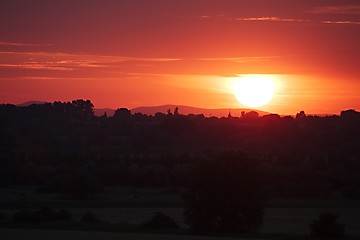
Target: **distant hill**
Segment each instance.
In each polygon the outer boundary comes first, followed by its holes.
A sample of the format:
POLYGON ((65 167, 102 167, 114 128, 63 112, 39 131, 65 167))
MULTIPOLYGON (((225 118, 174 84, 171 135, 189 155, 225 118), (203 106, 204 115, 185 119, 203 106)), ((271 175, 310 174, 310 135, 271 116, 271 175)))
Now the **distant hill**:
POLYGON ((163 106, 158 106, 138 107, 130 110, 132 114, 139 113, 150 115, 154 115, 158 112, 165 113, 170 109, 173 114, 175 108, 178 107, 179 111, 179 113, 184 115, 193 114, 203 114, 207 117, 213 116, 218 117, 227 117, 230 111, 231 115, 235 117, 236 116, 240 116, 242 111, 248 112, 250 111, 254 111, 258 112, 260 116, 265 115, 270 113, 267 112, 254 109, 238 108, 234 109, 234 108, 229 109, 227 108, 213 109, 201 108, 179 105, 161 105, 163 106))
POLYGON ((29 106, 35 104, 39 105, 47 103, 46 101, 29 101, 19 104, 15 105, 17 106, 24 107, 29 106))
MULTIPOLYGON (((200 108, 188 106, 180 105, 172 105, 168 105, 154 106, 149 106, 139 107, 131 109, 131 114, 140 113, 150 115, 154 115, 159 112, 166 114, 170 108, 172 114, 177 106, 179 110, 179 113, 184 115, 193 114, 204 114, 204 116, 209 117, 213 116, 218 117, 227 117, 230 111, 231 115, 235 117, 239 117, 242 111, 248 112, 250 111, 254 111, 258 112, 260 116, 265 115, 270 113, 254 109, 240 108, 232 108, 230 109, 226 108, 214 109, 200 108)), ((94 114, 97 116, 102 116, 106 112, 107 116, 113 116, 116 110, 117 109, 105 108, 94 108, 94 114)), ((35 104, 44 104, 48 102, 42 101, 29 101, 16 105, 22 107, 29 106, 35 104)))

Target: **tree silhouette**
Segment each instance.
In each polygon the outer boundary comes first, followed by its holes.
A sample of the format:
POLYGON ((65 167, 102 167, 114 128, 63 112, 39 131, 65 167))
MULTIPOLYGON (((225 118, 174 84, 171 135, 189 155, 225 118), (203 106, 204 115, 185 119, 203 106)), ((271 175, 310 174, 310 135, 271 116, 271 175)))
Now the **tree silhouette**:
POLYGON ((118 108, 115 112, 113 117, 116 119, 123 120, 129 120, 131 116, 131 111, 129 109, 125 108, 118 108))
POLYGON ((347 109, 349 110, 345 110, 341 111, 340 116, 340 117, 350 119, 356 119, 354 118, 359 119, 360 117, 360 112, 356 111, 353 109, 347 109))
POLYGON ((99 223, 100 221, 97 216, 93 213, 89 211, 88 211, 86 212, 82 215, 81 221, 83 222, 90 223, 94 224, 92 223, 99 223))
POLYGON ((179 228, 179 227, 175 220, 169 216, 161 212, 156 212, 154 216, 149 220, 143 223, 142 226, 146 228, 153 229, 174 229, 179 228))
POLYGON ((257 119, 259 117, 259 113, 255 111, 251 111, 246 113, 243 115, 243 118, 248 119, 257 119))
POLYGON ((222 154, 211 161, 205 161, 193 171, 189 184, 189 188, 188 192, 184 194, 185 208, 184 214, 187 223, 193 232, 200 233, 223 232, 257 232, 261 226, 262 222, 264 203, 262 185, 262 181, 254 160, 241 153, 230 152, 222 154))
POLYGON ((339 216, 335 214, 327 212, 328 213, 323 213, 319 216, 318 220, 314 220, 309 226, 311 230, 311 232, 314 237, 327 239, 331 238, 333 239, 337 239, 343 236, 345 231, 344 229, 345 225, 343 224, 338 223, 338 220, 339 216))
POLYGON ((78 99, 79 100, 74 100, 71 102, 73 113, 82 118, 87 119, 94 117, 94 110, 93 112, 94 105, 90 102, 92 101, 88 100, 78 99))
POLYGON ((298 119, 305 118, 306 116, 305 112, 303 111, 299 111, 301 112, 297 113, 295 118, 298 119))
POLYGON ((179 108, 177 106, 174 111, 174 115, 179 115, 179 108))

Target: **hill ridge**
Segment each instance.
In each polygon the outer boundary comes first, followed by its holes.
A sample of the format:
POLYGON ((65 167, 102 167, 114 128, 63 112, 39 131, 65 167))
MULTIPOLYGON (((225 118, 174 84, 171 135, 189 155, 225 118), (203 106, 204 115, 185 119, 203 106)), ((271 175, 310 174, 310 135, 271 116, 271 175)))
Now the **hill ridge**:
MULTIPOLYGON (((166 114, 169 109, 173 113, 176 107, 179 109, 179 113, 184 115, 193 114, 203 114, 207 117, 224 117, 228 116, 229 112, 235 117, 240 116, 241 112, 245 112, 254 111, 258 112, 260 116, 265 115, 270 113, 268 112, 256 109, 246 108, 207 108, 195 107, 186 105, 166 104, 162 105, 152 106, 141 106, 130 109, 132 114, 139 113, 150 115, 154 116, 158 112, 166 114)), ((105 112, 109 116, 113 116, 116 110, 112 108, 94 108, 94 114, 97 116, 102 116, 105 112)), ((37 101, 29 101, 19 104, 15 104, 18 106, 29 106, 33 104, 44 104, 49 102, 43 101, 37 101)))
POLYGON ((254 111, 258 112, 260 116, 265 115, 270 113, 268 112, 256 109, 244 108, 206 108, 194 107, 185 105, 165 104, 166 105, 152 106, 146 106, 138 107, 131 109, 131 114, 140 113, 150 115, 154 115, 158 112, 165 113, 170 109, 172 113, 177 106, 180 114, 188 115, 189 114, 203 114, 207 117, 215 116, 216 117, 223 117, 228 116, 229 112, 230 112, 232 116, 239 116, 243 110, 245 112, 254 111))

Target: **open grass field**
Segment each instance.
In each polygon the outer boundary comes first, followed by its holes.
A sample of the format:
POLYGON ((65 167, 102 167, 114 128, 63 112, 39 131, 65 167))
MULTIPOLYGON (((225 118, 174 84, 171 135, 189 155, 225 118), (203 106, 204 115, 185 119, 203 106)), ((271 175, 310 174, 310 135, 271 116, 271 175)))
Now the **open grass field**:
MULTIPOLYGON (((19 203, 23 203, 26 209, 38 209, 44 206, 52 207, 54 209, 67 209, 72 215, 74 221, 79 221, 84 213, 88 211, 96 214, 99 219, 113 224, 122 223, 139 224, 151 218, 155 212, 162 212, 170 216, 183 228, 188 228, 184 222, 183 209, 181 206, 181 200, 177 194, 173 193, 169 193, 161 189, 143 189, 111 188, 107 189, 104 194, 97 199, 87 200, 65 200, 53 195, 41 194, 30 188, 17 188, 15 189, 3 189, 0 193, 1 200, 0 211, 4 216, 10 216, 17 211, 22 208, 19 203)), ((304 200, 298 199, 290 200, 272 200, 267 205, 264 216, 263 227, 260 232, 263 235, 294 235, 307 236, 310 234, 308 225, 323 212, 330 212, 338 214, 342 223, 346 224, 346 234, 352 236, 360 238, 360 203, 357 201, 351 201, 339 199, 317 200, 304 200)), ((0 239, 3 240, 3 235, 0 235, 0 239)), ((125 235, 130 237, 135 235, 125 235)))
MULTIPOLYGON (((3 240, 208 240, 206 239, 215 240, 223 240, 221 239, 231 240, 240 239, 238 238, 230 238, 208 237, 188 236, 166 235, 144 234, 120 233, 96 232, 70 231, 46 230, 8 229, 0 229, 0 239, 3 240)), ((241 238, 241 240, 248 240, 245 238, 241 238)))
MULTIPOLYGON (((261 234, 270 235, 310 235, 308 224, 314 219, 322 212, 330 212, 335 213, 341 216, 340 221, 346 225, 346 234, 352 236, 360 238, 360 208, 266 208, 264 218, 263 227, 260 232, 261 234)), ((88 211, 95 213, 98 217, 100 219, 114 224, 123 222, 135 224, 139 224, 151 218, 155 212, 162 212, 174 218, 179 225, 183 228, 187 228, 187 225, 184 224, 184 220, 181 208, 75 208, 67 210, 72 213, 75 222, 76 221, 80 220, 82 214, 88 211)), ((1 211, 7 215, 11 214, 15 210, 1 211)))

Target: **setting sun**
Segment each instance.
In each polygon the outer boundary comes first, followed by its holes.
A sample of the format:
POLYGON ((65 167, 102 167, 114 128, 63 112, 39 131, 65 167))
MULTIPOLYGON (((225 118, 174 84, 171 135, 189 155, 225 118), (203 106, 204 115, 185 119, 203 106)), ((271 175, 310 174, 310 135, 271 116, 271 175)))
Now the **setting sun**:
POLYGON ((260 107, 269 103, 274 95, 275 88, 273 80, 269 77, 265 75, 255 74, 257 75, 248 75, 240 76, 236 79, 234 87, 234 93, 237 100, 242 104, 248 107, 260 107))
POLYGON ((90 239, 167 239, 171 240, 220 239, 237 236, 241 239, 360 239, 360 0, 63 0, 0 0, 0 240, 17 240, 29 235, 31 239, 45 240, 90 239))

